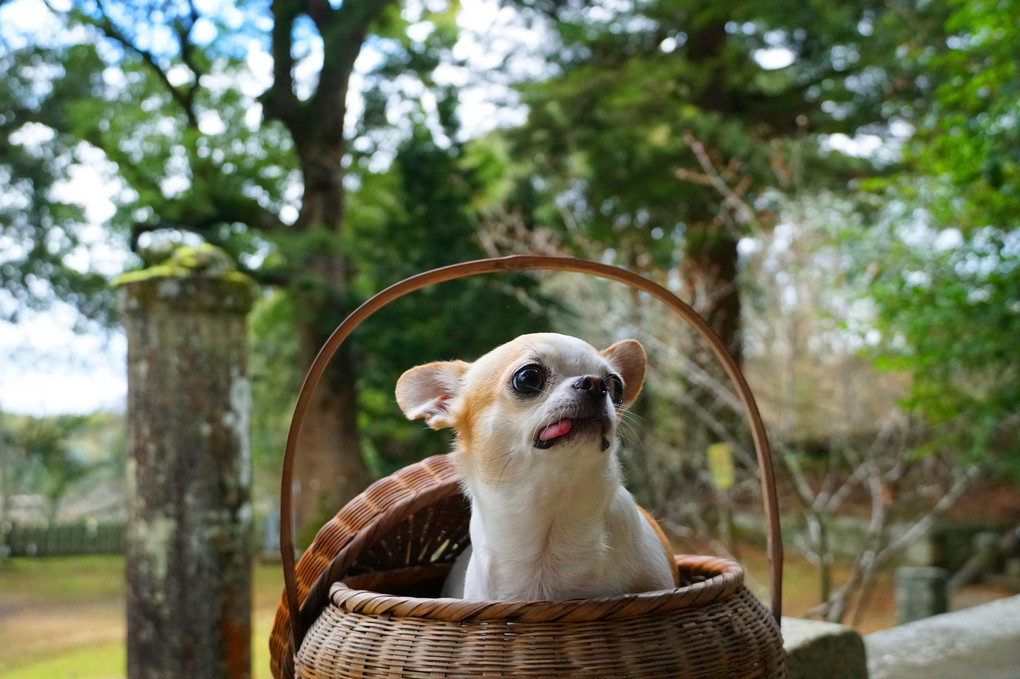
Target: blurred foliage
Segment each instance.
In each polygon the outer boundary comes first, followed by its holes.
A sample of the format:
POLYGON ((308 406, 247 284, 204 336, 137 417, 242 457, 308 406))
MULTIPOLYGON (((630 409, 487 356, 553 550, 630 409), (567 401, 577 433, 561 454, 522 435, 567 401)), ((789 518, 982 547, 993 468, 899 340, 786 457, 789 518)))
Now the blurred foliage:
POLYGON ((954 0, 946 4, 951 12, 940 29, 925 45, 915 44, 915 58, 926 66, 925 77, 931 84, 932 100, 923 103, 907 155, 912 175, 939 179, 947 183, 946 189, 926 194, 937 220, 964 230, 989 226, 1010 230, 1016 228, 1020 211, 1020 65, 1020 28, 1017 21, 1020 5, 1016 0, 954 0))
POLYGON ((879 365, 909 374, 913 384, 904 408, 925 415, 934 433, 925 449, 952 450, 964 461, 987 459, 1017 471, 1018 355, 1014 346, 1020 308, 1018 217, 1020 210, 1018 65, 1020 45, 1017 3, 959 0, 948 3, 739 3, 722 6, 690 0, 661 0, 637 4, 548 1, 506 2, 552 22, 559 42, 548 49, 551 76, 520 85, 532 112, 525 127, 512 132, 513 154, 531 166, 524 179, 545 204, 544 219, 565 231, 569 242, 595 252, 610 249, 621 263, 653 272, 678 267, 681 276, 726 239, 755 237, 781 219, 780 208, 818 195, 851 211, 835 225, 838 252, 857 264, 854 288, 871 300, 883 341, 868 352, 879 365), (862 143, 879 143, 878 152, 862 151, 862 143))
POLYGON ((73 484, 97 472, 123 473, 124 449, 122 417, 105 413, 43 417, 22 416, 0 413, 0 502, 9 502, 11 496, 18 494, 39 494, 48 501, 50 514, 56 511, 56 502, 63 497, 73 484))
POLYGON ((99 79, 102 66, 95 54, 83 49, 66 48, 60 59, 75 59, 76 77, 46 82, 46 76, 61 72, 66 67, 46 50, 31 46, 18 50, 0 49, 0 112, 0 185, 5 186, 0 198, 0 242, 4 254, 0 258, 0 287, 6 299, 0 298, 0 319, 17 320, 20 310, 44 308, 53 294, 74 304, 86 318, 106 318, 112 305, 106 279, 96 272, 65 264, 69 257, 83 253, 84 210, 82 206, 61 198, 56 187, 72 178, 76 163, 87 152, 73 135, 64 131, 72 124, 71 102, 92 96, 95 81, 99 79))
MULTIPOLYGON (((466 142, 457 115, 461 91, 436 75, 439 65, 465 65, 456 54, 459 3, 344 3, 319 16, 309 3, 236 2, 198 14, 190 3, 149 0, 137 3, 74 3, 49 41, 0 46, 0 244, 0 318, 64 298, 89 318, 111 320, 113 298, 105 286, 109 273, 89 267, 87 249, 98 241, 134 247, 167 235, 216 243, 271 289, 252 317, 252 371, 256 397, 253 445, 260 464, 275 467, 308 350, 307 335, 321 341, 353 307, 390 283, 428 268, 493 253, 496 231, 511 230, 516 249, 571 252, 619 263, 678 287, 700 253, 738 265, 736 242, 756 237, 779 221, 775 191, 787 202, 830 193, 855 202, 838 229, 840 253, 856 262, 884 335, 876 360, 914 377, 908 406, 926 414, 944 447, 1016 463, 1018 270, 1017 217, 1020 212, 1019 30, 1016 1, 886 2, 760 2, 505 0, 501 3, 550 38, 530 48, 542 67, 513 78, 530 115, 523 126, 466 142), (89 232, 83 209, 59 189, 83 167, 96 163, 114 194, 115 210, 103 235, 89 232), (346 116, 344 71, 358 55, 363 40, 372 42, 376 59, 360 73, 364 108, 346 116), (309 69, 310 41, 330 38, 329 25, 358 39, 328 50, 316 82, 293 82, 297 67, 309 69), (275 42, 281 49, 272 87, 254 92, 249 51, 264 53, 275 42), (328 202, 306 200, 322 187, 336 189, 328 202), (852 149, 866 135, 882 153, 852 149), (323 260, 333 263, 340 286, 323 273, 323 260), (328 163, 326 176, 315 175, 316 163, 328 163)), ((445 439, 402 424, 391 395, 399 372, 421 361, 473 356, 522 331, 540 329, 572 299, 543 299, 533 279, 481 277, 422 291, 380 312, 350 339, 356 373, 337 377, 358 385, 366 455, 376 473, 445 447, 445 439)))
POLYGON ((1014 341, 1020 331, 1020 229, 1006 230, 988 227, 963 234, 954 227, 904 222, 896 216, 843 239, 844 252, 855 258, 860 271, 870 281, 869 294, 877 308, 882 341, 868 352, 879 367, 909 374, 912 380, 903 407, 923 415, 932 429, 923 451, 950 450, 963 462, 985 462, 1020 481, 1020 443, 1017 426, 1020 421, 1020 358, 1014 341))
MULTIPOLYGON (((65 14, 53 13, 51 20, 61 25, 47 44, 9 47, 0 53, 7 75, 0 83, 1 172, 12 186, 3 198, 18 210, 4 210, 3 234, 11 243, 3 262, 3 286, 22 303, 40 305, 57 298, 71 302, 87 316, 108 316, 113 307, 106 277, 120 272, 83 271, 67 256, 86 249, 86 220, 81 208, 54 188, 86 167, 97 165, 112 189, 116 212, 106 221, 113 234, 90 240, 136 248, 140 225, 191 231, 224 248, 243 263, 262 248, 257 229, 278 222, 274 215, 287 203, 284 194, 297 166, 292 143, 279 123, 264 123, 250 115, 255 94, 235 84, 251 77, 238 44, 244 35, 206 45, 189 44, 188 35, 200 17, 180 8, 159 3, 114 4, 105 12, 84 2, 65 14), (146 47, 151 41, 162 45, 160 27, 181 41, 175 58, 173 49, 146 47), (76 31, 87 39, 72 41, 69 36, 76 31)), ((223 31, 222 17, 202 16, 223 31)))
POLYGON ((869 292, 877 306, 884 340, 876 356, 880 365, 909 373, 913 381, 905 406, 926 416, 935 436, 928 448, 949 449, 966 461, 986 460, 1015 479, 1020 479, 1020 355, 1014 342, 1020 327, 1020 39, 1020 3, 956 0, 946 4, 944 20, 905 44, 902 55, 920 69, 929 97, 906 102, 914 130, 906 143, 902 171, 890 180, 864 186, 877 189, 870 202, 881 207, 877 224, 843 243, 872 283, 869 292))
POLYGON ((525 1, 508 3, 551 20, 560 44, 547 50, 554 74, 546 80, 521 84, 531 112, 527 125, 515 133, 517 155, 533 158, 533 173, 563 209, 552 222, 569 227, 574 219, 595 249, 614 248, 621 263, 655 269, 694 269, 703 252, 713 259, 737 256, 716 252, 723 243, 736 240, 771 220, 760 196, 774 186, 792 193, 843 184, 848 178, 878 171, 872 163, 820 148, 826 134, 852 135, 868 126, 880 126, 896 114, 885 102, 892 90, 918 90, 893 57, 893 46, 919 17, 905 2, 890 8, 873 2, 745 2, 722 4, 697 0, 657 0, 639 3, 525 1))

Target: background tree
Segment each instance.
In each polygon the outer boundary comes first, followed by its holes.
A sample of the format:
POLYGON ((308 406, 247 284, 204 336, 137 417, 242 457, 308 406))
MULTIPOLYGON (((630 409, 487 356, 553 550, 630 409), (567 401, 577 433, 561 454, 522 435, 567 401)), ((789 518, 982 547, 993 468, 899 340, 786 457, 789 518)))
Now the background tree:
POLYGON ((913 378, 907 405, 923 414, 938 435, 929 447, 951 449, 967 459, 989 461, 1015 479, 1020 477, 1020 438, 1016 435, 1020 411, 1020 360, 1012 340, 1020 328, 1020 219, 1020 110, 1017 106, 1020 33, 1016 20, 1017 4, 975 0, 950 4, 944 21, 928 25, 928 33, 904 45, 903 57, 923 69, 931 96, 906 103, 914 129, 906 146, 903 173, 875 187, 884 207, 876 229, 870 235, 848 234, 845 250, 854 253, 879 308, 884 338, 880 359, 889 368, 909 371, 913 378))
MULTIPOLYGON (((458 143, 457 91, 434 80, 431 74, 457 40, 456 4, 438 7, 390 2, 325 3, 280 0, 268 6, 245 2, 201 12, 193 2, 81 2, 57 17, 64 30, 47 45, 10 46, 2 55, 11 73, 0 95, 3 142, 12 152, 1 162, 15 189, 9 198, 21 209, 4 224, 4 234, 21 248, 4 261, 4 285, 24 304, 62 297, 95 317, 109 314, 111 294, 99 291, 105 278, 70 263, 69 256, 82 251, 83 214, 52 189, 88 159, 99 157, 119 191, 111 226, 136 249, 158 249, 167 238, 198 238, 222 247, 254 278, 281 291, 279 312, 269 316, 298 341, 278 357, 297 361, 299 375, 340 320, 371 292, 420 269, 479 256, 472 205, 486 177, 458 143), (364 103, 348 115, 352 73, 365 44, 373 45, 361 69, 364 103), (351 194, 364 196, 349 228, 351 194), (271 75, 252 72, 266 62, 264 49, 271 57, 271 75)), ((398 340, 391 328, 377 329, 375 339, 391 350, 384 370, 375 372, 379 359, 366 359, 369 376, 356 369, 357 358, 348 347, 335 360, 314 399, 305 427, 295 495, 299 523, 313 526, 368 483, 358 399, 359 384, 391 391, 395 366, 432 358, 437 337, 464 339, 456 351, 473 352, 494 338, 487 332, 469 332, 464 320, 474 306, 494 310, 489 328, 501 328, 500 315, 525 313, 503 286, 489 281, 459 288, 457 293, 403 309, 414 342, 398 340)), ((291 371, 291 366, 265 363, 262 374, 291 371)), ((276 397, 277 412, 289 406, 276 397)))
MULTIPOLYGON (((829 134, 853 135, 869 126, 881 131, 892 113, 882 103, 893 89, 917 90, 914 80, 891 68, 900 31, 918 18, 914 9, 898 5, 895 9, 868 2, 842 3, 711 3, 698 0, 660 0, 644 3, 584 3, 542 0, 512 3, 553 26, 559 42, 548 54, 555 72, 547 81, 522 85, 531 116, 516 138, 518 153, 535 157, 534 169, 550 202, 558 206, 562 228, 585 234, 595 252, 607 250, 626 266, 682 282, 683 294, 715 328, 738 359, 742 356, 738 242, 758 224, 769 224, 766 190, 777 186, 790 193, 839 186, 861 171, 878 172, 869 162, 850 158, 824 146, 829 134)), ((730 427, 733 419, 724 403, 695 380, 690 383, 693 398, 704 403, 703 418, 730 427)), ((720 439, 710 426, 693 426, 687 436, 694 451, 720 439)), ((695 346, 695 363, 707 377, 721 377, 709 352, 695 346)))
MULTIPOLYGON (((493 172, 491 154, 459 140, 455 91, 437 88, 438 117, 432 119, 421 100, 405 96, 400 102, 409 107, 410 135, 398 143, 392 162, 382 169, 372 170, 373 148, 365 144, 363 153, 355 152, 349 173, 357 187, 349 193, 345 236, 341 246, 358 268, 350 283, 353 296, 362 300, 385 284, 440 265, 483 257, 477 233, 493 172)), ((449 439, 416 425, 409 426, 393 399, 394 384, 402 372, 411 366, 456 355, 471 359, 527 330, 545 325, 544 313, 525 301, 537 294, 535 281, 527 276, 475 278, 427 288, 384 308, 365 323, 350 340, 358 364, 359 424, 364 434, 363 452, 373 474, 379 475, 426 456, 448 451, 449 439)), ((254 314, 256 400, 267 420, 256 423, 256 452, 275 460, 283 452, 283 439, 290 416, 290 398, 280 398, 280 394, 296 394, 299 376, 292 369, 297 348, 294 338, 287 336, 294 300, 279 294, 254 314)), ((388 130, 366 125, 357 138, 363 141, 388 130)), ((266 464, 271 486, 278 479, 278 463, 266 464)), ((384 93, 369 90, 366 98, 387 99, 384 93)), ((391 80, 381 78, 376 86, 389 88, 391 80)))
POLYGON ((51 521, 56 517, 59 500, 63 498, 69 486, 109 460, 89 460, 71 441, 83 433, 95 417, 79 415, 66 415, 49 418, 18 417, 0 414, 0 504, 0 516, 8 515, 12 496, 16 494, 36 494, 46 499, 46 518, 51 521))

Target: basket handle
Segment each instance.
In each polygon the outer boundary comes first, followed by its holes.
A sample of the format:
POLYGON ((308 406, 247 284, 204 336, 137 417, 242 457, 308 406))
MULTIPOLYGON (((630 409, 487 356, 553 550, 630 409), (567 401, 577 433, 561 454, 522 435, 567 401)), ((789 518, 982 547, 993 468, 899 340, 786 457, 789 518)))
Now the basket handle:
POLYGON ((774 473, 771 452, 765 428, 752 393, 738 365, 717 334, 695 310, 664 287, 628 270, 613 266, 574 258, 530 255, 516 255, 507 257, 476 260, 434 269, 407 278, 381 291, 361 305, 342 322, 328 339, 312 363, 299 393, 287 440, 282 470, 280 544, 291 632, 296 652, 306 631, 301 628, 300 604, 298 593, 292 523, 292 477, 297 444, 311 398, 329 362, 349 335, 365 320, 387 304, 414 291, 439 283, 486 273, 537 270, 583 273, 623 283, 652 296, 669 306, 694 328, 709 344, 735 387, 749 421, 760 472, 766 522, 767 546, 771 588, 771 611, 778 623, 781 616, 782 584, 782 544, 774 473))

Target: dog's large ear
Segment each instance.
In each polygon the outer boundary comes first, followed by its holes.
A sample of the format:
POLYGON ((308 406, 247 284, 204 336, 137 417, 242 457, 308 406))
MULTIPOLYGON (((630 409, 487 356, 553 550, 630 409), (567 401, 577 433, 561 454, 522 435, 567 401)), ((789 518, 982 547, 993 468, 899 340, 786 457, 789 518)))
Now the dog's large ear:
POLYGON ((647 357, 642 345, 636 340, 628 339, 616 343, 600 352, 609 362, 622 379, 624 383, 623 407, 628 407, 634 401, 641 389, 645 372, 647 357))
POLYGON ((454 425, 449 408, 451 400, 458 396, 461 388, 461 377, 470 365, 462 361, 431 363, 415 367, 405 372, 398 381, 395 390, 397 402, 408 419, 424 418, 428 426, 434 429, 441 429, 454 425))

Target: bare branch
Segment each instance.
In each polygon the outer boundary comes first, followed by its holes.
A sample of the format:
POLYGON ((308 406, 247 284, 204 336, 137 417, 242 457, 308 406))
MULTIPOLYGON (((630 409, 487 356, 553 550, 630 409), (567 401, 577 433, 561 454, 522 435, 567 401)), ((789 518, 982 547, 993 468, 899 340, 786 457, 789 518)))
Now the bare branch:
POLYGON ((817 510, 829 513, 836 511, 842 504, 853 490, 857 488, 867 473, 867 468, 864 466, 858 466, 840 487, 828 497, 819 495, 817 502, 817 510))
MULTIPOLYGON (((700 175, 695 175, 687 171, 677 171, 677 176, 682 179, 686 177, 698 176, 698 183, 710 186, 716 190, 723 199, 722 207, 731 209, 737 216, 741 223, 755 230, 757 226, 757 218, 753 209, 742 199, 751 183, 750 178, 745 177, 737 185, 736 189, 730 187, 724 176, 716 167, 703 143, 697 140, 690 132, 684 134, 684 141, 694 154, 704 174, 700 175)), ((731 179, 736 171, 736 166, 732 165, 723 172, 729 174, 731 179)))
POLYGON ((733 436, 725 425, 716 418, 710 410, 701 405, 697 399, 691 397, 688 393, 684 393, 680 398, 681 403, 694 414, 697 420, 709 428, 720 441, 728 443, 736 454, 746 459, 755 459, 754 455, 733 436))
POLYGON ((891 541, 886 548, 878 561, 878 567, 884 566, 898 553, 914 542, 930 530, 935 521, 947 512, 963 495, 980 475, 980 469, 976 466, 971 466, 961 474, 955 477, 951 487, 928 513, 891 541))
POLYGON ((826 620, 840 622, 845 614, 850 596, 864 584, 870 581, 874 573, 886 566, 895 557, 930 530, 934 523, 954 505, 979 476, 979 467, 971 466, 955 478, 951 487, 927 513, 901 533, 881 546, 881 538, 885 528, 886 516, 881 481, 878 474, 870 474, 869 479, 873 510, 865 542, 866 548, 861 552, 850 578, 824 606, 826 610, 826 620))
POLYGON ((817 497, 807 480, 800 465, 800 457, 783 446, 777 445, 776 448, 779 453, 779 458, 787 471, 795 489, 798 497, 805 509, 817 510, 816 504, 817 497))

